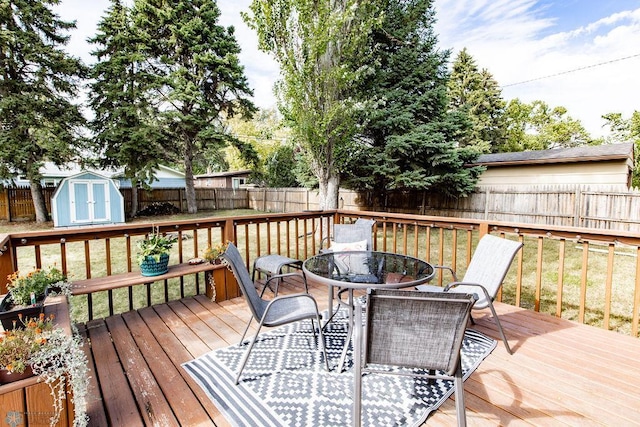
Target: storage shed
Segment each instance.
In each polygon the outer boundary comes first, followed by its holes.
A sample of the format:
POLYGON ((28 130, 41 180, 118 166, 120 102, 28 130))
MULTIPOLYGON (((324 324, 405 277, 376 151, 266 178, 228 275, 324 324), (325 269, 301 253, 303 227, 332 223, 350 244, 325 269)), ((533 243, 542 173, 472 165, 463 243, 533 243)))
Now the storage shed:
POLYGON ((108 178, 95 172, 85 170, 77 174, 63 179, 52 197, 52 214, 55 227, 121 223, 125 222, 124 207, 124 200, 114 180, 108 178))

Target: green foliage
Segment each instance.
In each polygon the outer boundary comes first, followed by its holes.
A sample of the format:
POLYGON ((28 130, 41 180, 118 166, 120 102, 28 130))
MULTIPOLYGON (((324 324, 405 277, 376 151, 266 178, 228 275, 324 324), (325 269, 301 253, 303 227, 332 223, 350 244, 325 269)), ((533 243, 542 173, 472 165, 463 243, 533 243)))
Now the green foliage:
POLYGON ((632 176, 632 186, 636 188, 640 188, 640 111, 634 111, 629 119, 624 119, 621 113, 609 113, 602 116, 605 120, 611 131, 609 142, 613 143, 634 142, 634 168, 632 176))
POLYGON ((498 148, 498 152, 510 152, 530 150, 538 150, 565 147, 572 147, 589 144, 597 144, 601 141, 593 140, 579 121, 568 116, 566 108, 561 106, 552 108, 545 102, 537 100, 529 104, 521 102, 517 97, 508 103, 505 113, 505 118, 507 126, 507 138, 504 145, 498 148))
POLYGON ((135 0, 133 10, 134 27, 139 41, 136 47, 145 58, 141 70, 148 78, 145 88, 164 133, 164 149, 183 163, 187 187, 186 191, 188 210, 192 213, 197 211, 193 181, 193 164, 205 151, 214 147, 223 147, 227 142, 238 143, 225 134, 221 124, 222 119, 239 113, 250 116, 256 109, 248 98, 252 93, 238 58, 240 48, 235 38, 233 27, 227 28, 218 25, 220 12, 215 2, 204 0, 183 0, 172 2, 161 0, 135 0))
MULTIPOLYGON (((70 101, 78 93, 79 79, 86 75, 86 69, 79 60, 68 55, 63 49, 69 38, 64 32, 75 28, 75 23, 60 20, 49 8, 59 2, 55 0, 3 2, 0 6, 0 27, 2 31, 0 45, 0 177, 7 178, 17 175, 25 175, 30 181, 34 192, 39 190, 39 169, 47 159, 59 165, 74 159, 81 160, 80 153, 85 143, 80 132, 84 119, 77 105, 70 101)), ((47 212, 44 199, 40 193, 34 196, 38 221, 45 221, 47 212)))
POLYGON ((370 72, 359 85, 359 98, 367 107, 359 117, 362 124, 361 137, 340 154, 345 162, 342 171, 346 184, 354 189, 372 189, 381 194, 390 189, 428 189, 452 196, 468 194, 474 187, 480 168, 464 168, 465 162, 473 160, 476 156, 471 150, 457 147, 467 138, 471 124, 465 112, 448 111, 447 82, 447 61, 449 52, 437 49, 437 36, 433 33, 434 13, 431 0, 389 0, 384 2, 385 13, 381 27, 374 32, 366 50, 370 72))
POLYGON ((169 254, 173 244, 177 241, 177 237, 170 235, 164 235, 155 229, 145 238, 137 242, 138 250, 138 255, 137 260, 140 265, 147 257, 153 257, 157 263, 159 262, 161 255, 169 254))
POLYGON ((55 284, 66 280, 65 276, 58 268, 52 267, 48 270, 37 269, 28 273, 23 275, 18 271, 9 276, 7 285, 7 289, 10 291, 13 302, 18 305, 28 305, 32 304, 31 297, 32 293, 36 299, 41 299, 45 294, 48 287, 55 284))
POLYGON ((97 60, 91 71, 92 82, 90 96, 90 103, 95 115, 90 127, 95 133, 94 151, 101 153, 99 164, 103 167, 124 167, 124 176, 130 179, 134 188, 152 181, 159 162, 167 160, 166 151, 161 147, 162 131, 154 116, 154 112, 145 87, 150 77, 142 69, 144 58, 137 47, 140 41, 132 23, 130 10, 122 5, 119 0, 113 0, 112 5, 98 25, 97 34, 89 41, 98 47, 91 53, 97 60))
POLYGON ((267 187, 298 187, 299 184, 296 178, 295 170, 296 166, 294 147, 290 144, 277 146, 272 153, 271 157, 266 160, 265 165, 265 183, 267 187))
POLYGON ((318 182, 323 207, 332 208, 337 207, 337 192, 339 184, 339 152, 351 142, 356 132, 356 116, 357 106, 352 95, 354 85, 368 69, 363 66, 364 56, 362 52, 372 27, 377 24, 379 13, 376 2, 362 2, 355 0, 346 0, 342 2, 321 2, 306 0, 254 0, 250 7, 251 13, 244 16, 249 25, 257 31, 261 49, 272 54, 280 65, 282 77, 276 88, 286 122, 291 126, 295 140, 299 143, 318 182))
POLYGON ((467 112, 472 123, 472 130, 467 139, 460 141, 460 146, 467 146, 474 149, 479 153, 491 153, 493 146, 499 146, 504 143, 506 128, 503 115, 506 104, 501 95, 501 89, 489 71, 485 69, 479 70, 474 60, 465 48, 458 55, 453 64, 451 75, 448 84, 448 91, 451 109, 467 112))

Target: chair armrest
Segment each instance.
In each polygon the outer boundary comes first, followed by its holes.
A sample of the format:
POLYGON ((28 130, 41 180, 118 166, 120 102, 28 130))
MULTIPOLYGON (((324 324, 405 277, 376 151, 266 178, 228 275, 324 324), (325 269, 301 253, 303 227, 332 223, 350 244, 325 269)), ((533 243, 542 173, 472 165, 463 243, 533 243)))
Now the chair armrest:
POLYGON ((434 265, 433 268, 436 269, 448 270, 452 275, 455 283, 456 282, 459 281, 455 272, 451 267, 447 266, 434 265))
POLYGON ((477 287, 481 288, 487 301, 493 302, 493 299, 489 294, 486 288, 480 284, 479 283, 467 282, 452 282, 445 287, 445 292, 460 285, 477 287))

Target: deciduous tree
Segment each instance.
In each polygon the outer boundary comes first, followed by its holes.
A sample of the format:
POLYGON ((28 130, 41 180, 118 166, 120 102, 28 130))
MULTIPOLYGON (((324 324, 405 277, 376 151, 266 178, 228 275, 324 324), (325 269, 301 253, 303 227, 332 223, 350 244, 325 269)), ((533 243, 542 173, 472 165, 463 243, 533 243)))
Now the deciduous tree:
POLYGON ((311 170, 318 180, 321 208, 337 208, 340 179, 340 152, 350 144, 356 132, 356 117, 357 105, 353 96, 355 84, 367 70, 363 63, 364 57, 363 52, 372 27, 377 23, 379 12, 376 1, 348 0, 314 1, 310 0, 253 0, 245 19, 257 32, 261 49, 272 54, 280 66, 282 78, 277 87, 280 106, 297 142, 306 154, 311 170))

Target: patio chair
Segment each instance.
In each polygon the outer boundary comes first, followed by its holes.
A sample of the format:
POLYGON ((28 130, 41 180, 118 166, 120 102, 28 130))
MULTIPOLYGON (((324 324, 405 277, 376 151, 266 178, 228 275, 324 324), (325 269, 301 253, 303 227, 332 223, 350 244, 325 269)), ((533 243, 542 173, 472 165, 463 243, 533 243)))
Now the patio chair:
MULTIPOLYGON (((255 335, 252 339, 242 361, 235 380, 237 385, 253 347, 257 339, 262 326, 273 327, 308 319, 310 318, 315 337, 315 320, 318 325, 319 344, 324 356, 326 369, 329 370, 327 356, 317 303, 313 297, 306 293, 302 293, 276 297, 270 300, 265 300, 260 297, 238 250, 231 242, 222 257, 229 265, 237 281, 251 311, 252 317, 249 321, 238 345, 242 345, 252 320, 256 320, 259 324, 255 335)), ((302 275, 295 272, 278 275, 273 275, 266 281, 275 280, 285 276, 302 275)))
POLYGON ((442 291, 447 292, 474 293, 478 294, 478 299, 473 308, 477 310, 489 307, 501 337, 509 354, 513 354, 511 350, 494 307, 493 302, 500 288, 516 254, 524 245, 520 242, 514 241, 487 234, 481 238, 475 250, 470 263, 463 278, 459 281, 454 270, 447 266, 434 266, 434 268, 448 269, 453 277, 454 281, 445 287, 429 285, 420 285, 415 288, 421 291, 435 292, 442 291))
MULTIPOLYGON (((353 224, 334 224, 333 229, 333 235, 329 239, 330 245, 328 249, 322 249, 322 242, 320 252, 333 251, 370 251, 374 249, 373 244, 373 227, 376 220, 362 218, 358 218, 353 224)), ((328 290, 329 312, 328 321, 332 318, 333 314, 334 286, 329 285, 328 290)), ((326 237, 323 241, 327 241, 326 237)))
POLYGON ((470 294, 392 290, 377 290, 373 289, 368 291, 366 306, 366 321, 364 327, 362 320, 362 309, 356 308, 354 347, 354 385, 353 426, 361 426, 362 398, 362 374, 366 372, 372 374, 404 375, 412 377, 453 380, 458 426, 466 426, 462 370, 460 352, 471 309, 477 298, 475 294, 470 294), (388 366, 395 366, 403 369, 389 371, 388 366), (416 368, 426 373, 417 373, 412 368, 416 368))

